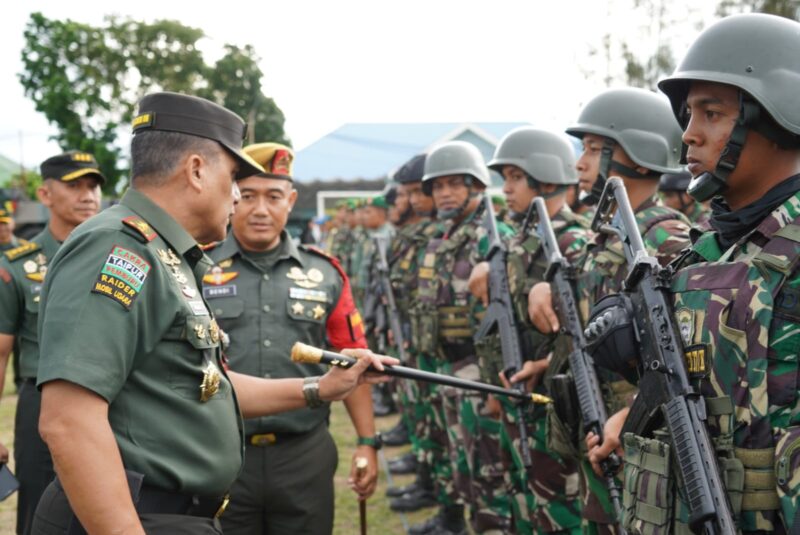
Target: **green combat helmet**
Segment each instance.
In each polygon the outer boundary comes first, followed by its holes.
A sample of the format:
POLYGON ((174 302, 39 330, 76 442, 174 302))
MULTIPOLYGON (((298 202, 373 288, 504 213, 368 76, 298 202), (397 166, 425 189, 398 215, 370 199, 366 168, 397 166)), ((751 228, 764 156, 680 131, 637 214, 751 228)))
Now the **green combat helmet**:
MULTIPOLYGON (((543 183, 564 186, 579 183, 575 167, 575 155, 573 147, 564 135, 530 127, 519 127, 506 134, 497 145, 493 158, 487 165, 491 169, 502 174, 502 166, 513 165, 521 169, 526 173, 528 185, 533 191, 539 191, 539 184, 543 183)), ((559 188, 553 195, 558 193, 564 188, 559 188)))
POLYGON ((484 187, 490 186, 491 182, 488 169, 485 164, 481 152, 473 145, 463 141, 452 141, 441 144, 430 151, 425 160, 422 182, 423 192, 427 195, 432 195, 434 179, 445 176, 460 175, 464 176, 465 185, 470 189, 470 195, 462 206, 453 210, 449 210, 445 213, 439 211, 438 216, 443 219, 451 219, 457 217, 466 207, 472 197, 478 193, 474 188, 475 180, 484 187))
POLYGON ((583 109, 576 124, 565 131, 569 134, 581 139, 586 133, 605 137, 598 177, 593 186, 590 194, 582 200, 586 204, 596 204, 609 176, 614 171, 627 177, 658 180, 660 173, 680 172, 679 160, 682 132, 666 100, 659 95, 643 89, 631 88, 619 88, 605 91, 589 101, 583 109), (613 150, 618 143, 634 163, 649 170, 643 174, 632 168, 612 160, 613 150))
POLYGON ((782 17, 762 14, 743 14, 728 17, 705 29, 694 42, 672 76, 659 82, 659 87, 670 99, 673 112, 680 122, 686 124, 685 102, 692 81, 706 81, 731 85, 740 89, 740 115, 713 173, 705 172, 693 178, 687 193, 702 202, 723 191, 727 184, 727 179, 736 167, 748 129, 757 131, 783 148, 800 148, 800 99, 798 89, 800 82, 800 24, 782 17))

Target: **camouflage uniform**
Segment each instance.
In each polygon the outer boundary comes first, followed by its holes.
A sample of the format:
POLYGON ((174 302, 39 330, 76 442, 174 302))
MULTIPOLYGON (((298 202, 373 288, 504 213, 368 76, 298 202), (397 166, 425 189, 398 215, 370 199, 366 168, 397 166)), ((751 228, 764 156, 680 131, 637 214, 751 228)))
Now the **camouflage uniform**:
MULTIPOLYGON (((800 405, 798 393, 798 341, 800 337, 800 277, 796 271, 800 257, 800 193, 796 193, 759 223, 750 235, 727 251, 721 250, 713 230, 696 239, 691 250, 673 266, 679 270, 673 279, 674 313, 687 352, 700 350, 702 358, 688 363, 690 376, 705 399, 709 413, 708 425, 730 501, 742 532, 775 533, 797 532, 800 503, 800 405)), ((664 515, 662 523, 628 513, 626 523, 634 529, 655 533, 688 533, 686 505, 677 489, 677 480, 658 487, 659 492, 644 492, 643 481, 654 475, 651 464, 627 462, 625 469, 626 488, 624 498, 631 513, 641 504, 655 507, 664 515)), ((670 445, 664 436, 647 439, 629 434, 625 436, 626 462, 644 449, 667 462, 655 481, 662 481, 671 470, 670 445)))
MULTIPOLYGON (((591 306, 603 297, 620 291, 627 272, 624 254, 618 238, 600 234, 595 237, 588 246, 578 283, 579 306, 584 325, 588 319, 591 306)), ((681 213, 666 207, 654 196, 636 209, 635 215, 647 252, 658 259, 661 265, 669 264, 688 244, 689 223, 681 213)), ((592 533, 613 532, 613 507, 606 487, 603 481, 595 475, 585 455, 581 455, 581 491, 583 530, 592 533)), ((619 375, 598 368, 598 374, 609 414, 614 414, 628 404, 635 393, 635 388, 619 375)), ((585 454, 584 437, 580 437, 578 447, 585 454)))
MULTIPOLYGON (((419 272, 419 302, 427 315, 421 328, 423 344, 430 352, 437 372, 475 380, 480 378, 477 355, 472 338, 483 308, 468 291, 467 281, 473 267, 483 259, 489 248, 485 230, 477 211, 447 233, 443 239, 429 241, 419 272)), ((494 529, 507 530, 510 526, 510 504, 503 481, 504 472, 499 457, 500 422, 483 414, 485 397, 469 392, 460 392, 450 388, 442 388, 439 396, 433 396, 434 416, 447 430, 448 450, 451 466, 450 478, 446 472, 435 474, 437 482, 451 501, 457 499, 470 506, 473 529, 478 532, 494 529)), ((500 233, 507 236, 513 231, 506 224, 498 223, 500 233)))
MULTIPOLYGON (((577 464, 574 459, 563 459, 547 445, 546 407, 542 406, 531 407, 526 416, 528 443, 523 446, 519 443, 518 414, 515 404, 506 398, 499 398, 503 406, 504 428, 504 452, 509 480, 516 498, 514 502, 514 520, 518 533, 580 532, 580 503, 578 499, 578 485, 577 464), (521 447, 527 447, 531 454, 531 466, 525 469, 520 452, 521 447)), ((547 338, 534 330, 528 321, 528 294, 533 285, 543 280, 547 263, 540 253, 540 240, 534 232, 515 236, 511 244, 508 259, 509 286, 513 299, 524 353, 528 359, 546 358, 551 346, 547 338)), ((583 255, 589 236, 588 221, 565 206, 553 217, 552 224, 562 252, 570 262, 574 263, 583 255)), ((498 354, 492 363, 488 359, 481 363, 481 371, 487 370, 485 380, 497 383, 497 374, 503 366, 498 354)), ((547 394, 546 381, 541 381, 537 392, 547 394)))
POLYGON ((700 203, 695 200, 690 208, 684 212, 684 213, 693 226, 706 230, 710 228, 709 220, 710 216, 710 211, 700 203))
MULTIPOLYGON (((408 342, 406 354, 408 361, 405 365, 418 368, 417 347, 412 337, 410 312, 416 299, 418 260, 421 251, 425 250, 428 240, 439 232, 438 224, 429 220, 425 220, 402 227, 395 236, 389 253, 390 277, 403 331, 403 339, 408 342)), ((428 385, 420 382, 398 379, 398 400, 401 416, 408 431, 413 452, 421 463, 425 461, 422 451, 421 439, 424 435, 425 409, 422 401, 428 385)))

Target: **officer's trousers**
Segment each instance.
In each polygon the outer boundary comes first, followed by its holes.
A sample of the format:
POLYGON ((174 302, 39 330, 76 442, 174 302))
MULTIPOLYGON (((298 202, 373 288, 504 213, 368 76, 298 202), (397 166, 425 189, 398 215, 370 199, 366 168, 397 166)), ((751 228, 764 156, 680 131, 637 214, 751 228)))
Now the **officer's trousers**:
MULTIPOLYGON (((36 510, 32 531, 33 535, 66 535, 72 524, 73 514, 66 496, 59 486, 54 482, 47 487, 36 510)), ((141 514, 140 519, 147 535, 222 535, 221 531, 216 520, 186 515, 162 514, 141 514)))
POLYGON ((247 445, 243 471, 231 489, 231 501, 221 519, 224 535, 330 535, 333 529, 334 507, 334 476, 338 462, 338 455, 336 446, 324 422, 311 431, 270 445, 260 446, 247 445))
POLYGON ((48 448, 39 435, 38 424, 41 405, 41 394, 37 389, 33 380, 29 379, 23 382, 20 388, 15 419, 14 453, 16 468, 16 475, 20 483, 17 514, 17 535, 30 535, 36 507, 43 492, 55 476, 52 460, 48 448))

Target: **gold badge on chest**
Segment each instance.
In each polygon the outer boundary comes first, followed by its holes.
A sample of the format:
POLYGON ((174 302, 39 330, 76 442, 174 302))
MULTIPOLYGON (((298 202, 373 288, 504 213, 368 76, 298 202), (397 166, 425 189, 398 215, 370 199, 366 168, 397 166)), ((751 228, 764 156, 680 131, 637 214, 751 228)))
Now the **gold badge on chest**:
POLYGON ((201 402, 206 402, 219 392, 221 377, 220 371, 215 364, 208 361, 206 366, 203 370, 203 379, 200 387, 201 393, 200 398, 201 402))
POLYGON ((26 278, 35 282, 43 282, 45 276, 47 271, 47 259, 44 254, 38 253, 34 259, 27 260, 23 265, 23 270, 26 274, 26 278))
POLYGON ((188 279, 184 273, 182 272, 180 267, 182 263, 181 259, 176 254, 172 249, 158 249, 157 253, 162 262, 169 267, 173 276, 181 287, 182 294, 191 299, 197 295, 197 290, 194 288, 188 285, 188 279))
POLYGON ((308 289, 315 288, 324 281, 324 275, 319 269, 311 268, 306 274, 299 267, 293 266, 285 276, 302 288, 308 289))

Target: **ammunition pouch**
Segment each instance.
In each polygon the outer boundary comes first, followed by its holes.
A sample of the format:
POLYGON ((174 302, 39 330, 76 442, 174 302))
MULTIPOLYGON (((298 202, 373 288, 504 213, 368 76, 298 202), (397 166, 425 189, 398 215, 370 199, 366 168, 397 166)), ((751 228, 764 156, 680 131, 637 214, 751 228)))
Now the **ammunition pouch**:
POLYGON ((424 354, 431 355, 435 355, 438 345, 438 330, 439 326, 436 308, 432 306, 421 306, 414 309, 410 312, 412 343, 417 351, 424 354))
POLYGON ((472 325, 470 319, 471 309, 466 306, 441 306, 436 309, 438 324, 438 331, 437 335, 442 342, 457 342, 467 339, 472 340, 473 332, 472 325))
POLYGON ((480 368, 480 375, 481 381, 496 385, 500 384, 498 375, 504 368, 502 353, 501 341, 499 336, 492 334, 485 337, 479 340, 475 341, 474 345, 480 368))
POLYGON ((667 442, 658 438, 649 439, 626 433, 623 438, 625 452, 623 496, 623 525, 629 533, 671 533, 670 524, 674 517, 674 503, 675 481, 672 468, 671 449, 667 442))

